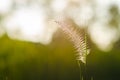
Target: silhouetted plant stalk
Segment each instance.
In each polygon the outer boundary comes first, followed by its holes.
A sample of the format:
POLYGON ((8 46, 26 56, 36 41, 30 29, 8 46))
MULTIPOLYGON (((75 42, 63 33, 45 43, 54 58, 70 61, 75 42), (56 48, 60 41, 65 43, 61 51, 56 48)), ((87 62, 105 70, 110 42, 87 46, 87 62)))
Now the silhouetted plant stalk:
POLYGON ((57 20, 54 22, 57 23, 65 34, 69 36, 69 38, 74 45, 77 51, 77 52, 76 56, 77 55, 76 59, 78 63, 80 70, 80 80, 87 80, 86 75, 87 75, 86 68, 86 58, 89 53, 90 53, 90 49, 88 48, 87 35, 85 31, 83 32, 82 30, 79 34, 79 31, 76 29, 72 27, 74 26, 70 26, 68 22, 67 21, 63 21, 57 20))

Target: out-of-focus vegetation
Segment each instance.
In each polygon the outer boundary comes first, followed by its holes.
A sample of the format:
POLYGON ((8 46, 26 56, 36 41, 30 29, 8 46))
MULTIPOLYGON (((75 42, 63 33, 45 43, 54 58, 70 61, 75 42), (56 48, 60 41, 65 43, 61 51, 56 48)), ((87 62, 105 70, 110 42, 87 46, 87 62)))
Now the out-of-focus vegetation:
POLYGON ((71 44, 69 44, 65 39, 59 38, 56 42, 56 40, 52 43, 50 45, 46 46, 39 44, 30 43, 26 42, 18 41, 9 39, 7 36, 5 36, 0 39, 1 48, 0 49, 0 80, 6 80, 6 78, 9 80, 55 80, 62 80, 69 79, 71 80, 79 78, 79 74, 78 67, 75 60, 73 52, 74 52, 72 48, 71 44), (71 78, 70 76, 71 74, 71 78), (59 41, 61 42, 58 42, 59 41))
POLYGON ((75 56, 76 51, 73 46, 73 45, 59 29, 54 25, 49 24, 48 21, 62 14, 62 16, 67 16, 68 20, 76 27, 86 29, 88 33, 88 37, 90 41, 91 53, 87 57, 87 65, 86 63, 87 71, 87 76, 88 80, 92 78, 95 80, 119 80, 120 70, 120 23, 119 25, 120 17, 120 13, 119 0, 114 0, 110 1, 106 0, 10 0, 1 0, 0 7, 0 80, 79 80, 79 68, 78 64, 76 60, 76 54, 75 56))
MULTIPOLYGON (((79 69, 78 65, 76 61, 75 54, 76 53, 70 42, 61 34, 62 35, 58 37, 54 37, 53 42, 50 44, 46 46, 39 44, 35 44, 33 43, 20 41, 14 40, 9 39, 7 36, 3 36, 0 40, 0 46, 1 44, 0 53, 0 80, 44 80, 67 80, 65 79, 74 80, 79 80, 79 69)), ((119 61, 120 61, 120 54, 119 46, 120 42, 118 42, 115 47, 114 49, 113 49, 109 52, 103 52, 96 48, 94 44, 92 44, 92 50, 90 55, 88 55, 87 60, 87 65, 86 63, 87 69, 88 74, 87 72, 88 77, 93 77, 94 79, 95 80, 108 80, 119 79, 120 69, 119 70, 120 65, 119 61)))

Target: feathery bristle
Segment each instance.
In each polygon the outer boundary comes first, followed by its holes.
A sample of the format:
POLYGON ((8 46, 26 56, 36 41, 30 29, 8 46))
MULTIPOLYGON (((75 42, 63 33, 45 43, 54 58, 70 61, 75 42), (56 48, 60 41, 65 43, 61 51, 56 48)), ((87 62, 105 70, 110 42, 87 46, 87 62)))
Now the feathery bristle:
POLYGON ((77 53, 77 58, 75 59, 80 60, 84 63, 86 63, 86 57, 89 53, 90 50, 89 50, 87 46, 87 42, 86 37, 87 37, 85 32, 85 34, 84 36, 82 32, 82 34, 78 34, 80 33, 66 22, 64 21, 55 21, 55 23, 57 23, 63 31, 66 35, 67 34, 74 45, 77 50, 78 54, 77 53))

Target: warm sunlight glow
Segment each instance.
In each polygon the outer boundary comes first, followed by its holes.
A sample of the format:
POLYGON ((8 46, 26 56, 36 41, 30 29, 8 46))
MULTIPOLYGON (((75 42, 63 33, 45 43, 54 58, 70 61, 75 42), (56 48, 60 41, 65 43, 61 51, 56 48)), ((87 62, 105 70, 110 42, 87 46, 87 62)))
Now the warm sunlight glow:
POLYGON ((67 0, 53 0, 52 3, 52 5, 51 5, 54 11, 56 12, 60 12, 64 10, 67 5, 68 1, 67 3, 67 0))
POLYGON ((0 0, 0 14, 4 14, 9 11, 12 5, 12 0, 0 0))
POLYGON ((75 15, 74 19, 77 25, 80 25, 78 26, 83 27, 89 25, 89 23, 91 20, 93 16, 93 12, 91 6, 90 5, 88 6, 81 6, 80 11, 78 8, 78 13, 75 15))
MULTIPOLYGON (((116 41, 117 41, 116 37, 120 37, 119 36, 117 32, 119 32, 113 28, 109 27, 108 28, 111 19, 112 19, 111 13, 110 12, 110 8, 115 5, 115 6, 119 8, 118 15, 120 12, 120 0, 0 0, 0 25, 2 25, 3 29, 1 27, 0 31, 0 35, 1 35, 5 32, 9 37, 13 39, 17 39, 21 40, 34 42, 46 44, 50 43, 52 40, 53 35, 54 33, 57 29, 55 26, 48 23, 49 21, 50 20, 62 15, 66 17, 64 18, 68 18, 80 27, 88 27, 90 34, 92 39, 101 50, 109 50, 112 48, 112 44, 116 41)), ((120 25, 119 23, 118 27, 120 25)), ((119 28, 118 29, 120 32, 119 28)))
POLYGON ((113 43, 117 40, 116 35, 117 37, 116 29, 112 28, 111 30, 109 27, 102 24, 96 22, 96 23, 92 25, 89 29, 90 34, 92 39, 98 46, 101 50, 108 51, 112 48, 113 43))
POLYGON ((36 8, 38 9, 33 8, 35 7, 32 7, 28 8, 24 8, 17 10, 11 15, 6 19, 5 20, 5 24, 7 32, 9 36, 9 37, 17 39, 29 41, 36 42, 40 42, 44 44, 48 44, 51 40, 51 37, 49 37, 53 35, 50 35, 53 33, 51 32, 50 34, 49 28, 46 27, 45 22, 45 15, 43 10, 41 9, 36 8))

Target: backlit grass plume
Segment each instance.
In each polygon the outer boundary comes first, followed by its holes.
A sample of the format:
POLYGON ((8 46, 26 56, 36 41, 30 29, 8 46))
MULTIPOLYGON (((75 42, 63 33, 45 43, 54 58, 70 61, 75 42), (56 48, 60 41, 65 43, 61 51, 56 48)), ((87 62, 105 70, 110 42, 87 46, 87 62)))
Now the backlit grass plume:
POLYGON ((69 36, 70 41, 71 40, 75 47, 77 51, 77 55, 76 53, 77 57, 75 58, 79 61, 83 61, 81 62, 86 63, 86 56, 89 54, 90 50, 91 49, 88 49, 87 41, 87 37, 86 32, 80 31, 82 32, 80 32, 72 26, 69 25, 71 24, 66 21, 55 20, 55 23, 57 23, 64 33, 69 36))

